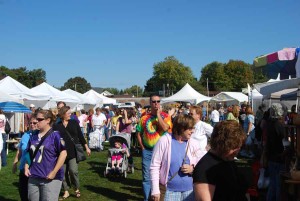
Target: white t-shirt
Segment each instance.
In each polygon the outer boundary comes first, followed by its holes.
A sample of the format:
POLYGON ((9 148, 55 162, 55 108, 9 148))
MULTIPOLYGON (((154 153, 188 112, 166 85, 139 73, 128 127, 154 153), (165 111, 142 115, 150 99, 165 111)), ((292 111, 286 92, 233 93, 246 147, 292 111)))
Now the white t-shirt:
POLYGON ((98 115, 94 115, 92 116, 92 120, 94 127, 96 127, 103 126, 104 122, 105 121, 107 120, 105 115, 103 113, 99 113, 101 114, 97 116, 98 115))
POLYGON ((220 116, 218 111, 217 110, 213 110, 211 113, 211 120, 214 122, 219 122, 219 118, 220 116))
POLYGON ((200 121, 195 124, 195 128, 194 133, 192 133, 191 137, 199 142, 200 150, 206 151, 205 150, 205 149, 207 145, 207 139, 209 136, 210 138, 213 131, 213 127, 209 124, 206 123, 202 121, 200 121))

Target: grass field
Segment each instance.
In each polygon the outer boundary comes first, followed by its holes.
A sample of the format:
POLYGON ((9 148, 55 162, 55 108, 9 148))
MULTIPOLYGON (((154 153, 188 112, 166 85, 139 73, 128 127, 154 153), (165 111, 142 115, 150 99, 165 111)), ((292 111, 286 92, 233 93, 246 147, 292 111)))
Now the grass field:
MULTIPOLYGON (((142 183, 141 160, 141 156, 133 153, 135 169, 134 174, 129 173, 126 178, 108 178, 104 177, 104 171, 106 166, 107 156, 107 145, 105 150, 101 152, 94 151, 91 156, 86 161, 79 163, 79 174, 81 186, 80 190, 81 192, 81 198, 79 199, 75 197, 73 189, 70 191, 71 195, 67 200, 71 201, 74 200, 82 200, 84 201, 95 200, 143 200, 142 191, 142 183)), ((0 172, 0 201, 11 201, 20 200, 18 190, 18 174, 12 174, 11 170, 13 158, 17 152, 10 150, 8 157, 8 166, 2 168, 0 172)))

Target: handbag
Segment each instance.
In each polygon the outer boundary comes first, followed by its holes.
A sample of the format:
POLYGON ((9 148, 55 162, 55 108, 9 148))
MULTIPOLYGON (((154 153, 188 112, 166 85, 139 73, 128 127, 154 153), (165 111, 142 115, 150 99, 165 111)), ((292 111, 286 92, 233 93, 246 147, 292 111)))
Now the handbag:
POLYGON ((6 119, 5 128, 5 133, 8 134, 10 133, 11 129, 8 119, 6 119))
POLYGON ((87 159, 84 153, 84 149, 83 146, 79 143, 75 143, 74 139, 66 129, 66 132, 69 137, 73 143, 75 147, 76 162, 78 163, 87 159))

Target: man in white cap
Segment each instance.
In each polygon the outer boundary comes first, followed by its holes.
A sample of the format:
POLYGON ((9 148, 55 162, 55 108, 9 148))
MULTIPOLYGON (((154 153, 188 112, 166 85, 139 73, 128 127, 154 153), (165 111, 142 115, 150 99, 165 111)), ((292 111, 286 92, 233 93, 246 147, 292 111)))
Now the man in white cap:
POLYGON ((24 118, 24 125, 25 131, 28 131, 29 129, 29 125, 30 127, 29 123, 31 116, 35 111, 35 106, 34 104, 30 104, 29 107, 32 112, 33 113, 25 113, 24 118))

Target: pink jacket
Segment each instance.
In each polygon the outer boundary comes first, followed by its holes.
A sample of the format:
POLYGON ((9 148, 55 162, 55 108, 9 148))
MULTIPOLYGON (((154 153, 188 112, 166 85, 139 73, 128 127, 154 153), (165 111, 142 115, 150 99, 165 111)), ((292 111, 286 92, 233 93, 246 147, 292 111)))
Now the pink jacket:
MULTIPOLYGON (((151 195, 160 194, 159 187, 159 183, 163 185, 166 185, 168 179, 168 175, 170 166, 171 156, 171 142, 172 136, 168 133, 161 137, 157 143, 154 148, 150 167, 151 189, 151 195)), ((198 143, 199 142, 194 139, 191 138, 189 141, 189 149, 187 153, 187 157, 190 159, 190 164, 196 166, 197 162, 205 155, 206 151, 201 151, 199 148, 198 143)))

